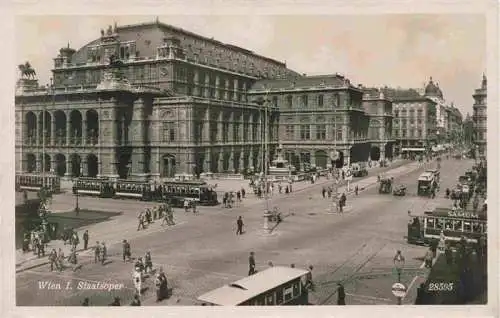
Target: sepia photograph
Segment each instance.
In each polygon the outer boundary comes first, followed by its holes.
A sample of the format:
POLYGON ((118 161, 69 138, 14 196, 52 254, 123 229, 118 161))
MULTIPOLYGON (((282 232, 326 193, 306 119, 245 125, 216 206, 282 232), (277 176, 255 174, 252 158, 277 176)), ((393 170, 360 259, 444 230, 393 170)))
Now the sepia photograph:
POLYGON ((487 19, 483 13, 339 14, 332 13, 309 15, 18 15, 14 17, 16 79, 14 97, 15 123, 15 257, 15 306, 340 306, 488 305, 488 197, 487 106, 488 102, 487 19))

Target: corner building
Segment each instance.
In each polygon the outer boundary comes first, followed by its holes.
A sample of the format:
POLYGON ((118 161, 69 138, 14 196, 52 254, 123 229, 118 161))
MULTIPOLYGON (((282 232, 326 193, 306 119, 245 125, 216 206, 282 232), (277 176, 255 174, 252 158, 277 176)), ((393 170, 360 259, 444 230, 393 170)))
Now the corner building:
POLYGON ((353 86, 348 79, 340 74, 319 76, 305 76, 285 79, 261 80, 255 83, 248 93, 255 99, 263 99, 274 108, 279 109, 279 142, 282 146, 285 158, 298 169, 303 170, 306 165, 313 165, 323 168, 327 167, 329 161, 328 157, 331 151, 336 150, 342 153, 347 164, 362 161, 375 160, 384 159, 386 154, 392 159, 392 151, 393 141, 391 137, 392 115, 392 103, 380 96, 364 98, 364 92, 361 86, 353 86), (372 143, 375 148, 372 152, 372 143))
POLYGON ((54 60, 53 83, 48 87, 40 87, 37 80, 23 74, 17 84, 16 99, 16 171, 31 172, 52 171, 62 176, 104 176, 126 178, 172 177, 179 173, 196 174, 205 172, 238 173, 251 168, 259 171, 262 164, 263 125, 269 125, 271 152, 277 144, 278 110, 272 108, 268 109, 268 122, 263 124, 263 107, 249 100, 247 91, 258 79, 298 76, 283 63, 235 46, 229 45, 156 21, 152 23, 124 26, 109 26, 107 30, 101 30, 101 36, 78 50, 66 46, 54 60), (119 61, 118 66, 110 70, 109 66, 111 61, 119 61))
POLYGON ((484 74, 480 88, 476 89, 473 95, 474 100, 473 109, 473 117, 474 139, 474 143, 476 146, 479 157, 487 158, 487 79, 484 74))

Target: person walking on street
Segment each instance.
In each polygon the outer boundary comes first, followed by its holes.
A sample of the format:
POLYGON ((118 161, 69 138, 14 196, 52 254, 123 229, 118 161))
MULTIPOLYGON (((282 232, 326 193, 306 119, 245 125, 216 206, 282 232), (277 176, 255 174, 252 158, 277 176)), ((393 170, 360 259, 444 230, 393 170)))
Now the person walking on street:
POLYGON ((141 211, 138 216, 138 225, 137 230, 138 232, 141 228, 144 229, 145 229, 144 220, 144 213, 145 212, 141 211))
POLYGON ((246 192, 244 188, 242 186, 241 191, 242 198, 245 198, 246 192))
POLYGON ((84 250, 87 250, 88 246, 89 237, 88 230, 86 230, 83 235, 84 246, 84 250))
POLYGON ((340 283, 338 283, 337 292, 337 305, 346 305, 345 300, 345 291, 344 286, 340 283))
POLYGON ((130 261, 131 259, 131 249, 130 244, 127 240, 123 240, 123 262, 130 261))
POLYGON ((55 249, 52 249, 52 250, 49 255, 50 267, 50 271, 53 271, 54 269, 54 264, 56 268, 58 268, 57 263, 57 253, 55 249))
POLYGON ((322 196, 325 200, 326 196, 326 190, 324 186, 322 189, 322 196))
POLYGON ((242 218, 240 215, 237 220, 237 228, 236 235, 242 235, 243 233, 242 228, 243 230, 243 224, 244 226, 242 219, 242 218))
POLYGON ((255 269, 256 265, 255 261, 254 252, 250 252, 249 261, 249 269, 248 276, 255 274, 255 269))
POLYGON ((98 241, 96 241, 96 244, 94 248, 95 262, 95 263, 100 262, 101 248, 100 242, 98 241))
POLYGON ((105 264, 105 260, 107 255, 107 248, 104 241, 103 243, 102 241, 102 245, 100 251, 101 261, 101 265, 104 265, 105 264))
POLYGON ((359 190, 359 188, 357 184, 355 187, 355 195, 358 196, 359 190))

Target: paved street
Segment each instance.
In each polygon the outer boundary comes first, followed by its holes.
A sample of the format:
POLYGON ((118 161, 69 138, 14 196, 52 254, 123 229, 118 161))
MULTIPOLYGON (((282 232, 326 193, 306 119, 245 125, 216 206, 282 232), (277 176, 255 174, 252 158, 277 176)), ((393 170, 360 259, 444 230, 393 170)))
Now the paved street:
MULTIPOLYGON (((118 233, 125 239, 131 240, 133 256, 143 256, 148 249, 156 266, 163 266, 173 290, 173 296, 159 305, 196 305, 196 297, 212 289, 245 276, 248 270, 248 253, 255 251, 258 270, 266 269, 268 261, 287 266, 293 263, 298 267, 314 266, 313 274, 318 288, 310 297, 315 304, 334 304, 336 299, 334 295, 337 280, 346 282, 347 304, 390 304, 396 302, 389 289, 396 278, 392 274, 392 259, 397 249, 403 250, 407 269, 402 279, 410 287, 409 296, 402 302, 410 303, 420 280, 418 274, 425 275, 425 270, 420 269, 426 248, 406 245, 404 237, 407 229, 407 211, 420 211, 433 205, 450 204, 442 198, 444 189, 455 183, 459 174, 472 165, 470 161, 444 160, 441 171, 441 192, 438 199, 430 200, 416 196, 416 180, 422 169, 414 162, 386 175, 395 177, 396 184, 403 183, 409 188, 406 198, 379 194, 375 186, 369 187, 377 177, 366 178, 362 183, 368 187, 357 196, 349 195, 346 212, 342 215, 330 213, 331 202, 321 196, 322 182, 291 194, 277 196, 267 204, 279 207, 286 218, 269 236, 262 233, 263 213, 266 203, 253 197, 235 208, 203 207, 199 215, 188 214, 176 209, 176 226, 162 228, 157 222, 145 231, 136 231, 138 210, 154 204, 142 202, 81 198, 81 206, 99 206, 101 210, 125 212, 122 217, 89 227, 103 233, 98 239, 109 242, 110 262, 103 266, 91 263, 91 253, 79 253, 82 269, 75 271, 67 270, 62 273, 49 272, 47 265, 17 273, 17 305, 78 305, 87 295, 92 305, 106 305, 118 294, 128 305, 132 296, 132 264, 122 262, 118 233), (124 284, 125 288, 117 292, 97 291, 83 291, 76 288, 78 281, 113 282, 124 284), (39 282, 49 281, 61 284, 62 290, 39 289, 39 282), (236 237, 236 217, 243 216, 246 234, 236 237), (65 289, 69 281, 72 288, 65 289)), ((150 277, 145 285, 150 287, 143 296, 143 304, 154 305, 153 283, 150 277)), ((91 243, 96 240, 90 231, 91 243)))

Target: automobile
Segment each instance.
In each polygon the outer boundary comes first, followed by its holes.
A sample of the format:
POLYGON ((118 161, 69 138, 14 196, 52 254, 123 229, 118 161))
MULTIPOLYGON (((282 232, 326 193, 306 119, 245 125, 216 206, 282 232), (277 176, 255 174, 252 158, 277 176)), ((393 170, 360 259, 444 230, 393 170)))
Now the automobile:
POLYGON ((396 196, 404 196, 406 195, 406 191, 407 189, 405 185, 398 185, 393 191, 393 195, 396 196))
POLYGON ((368 175, 368 171, 366 168, 366 164, 364 163, 354 163, 351 165, 351 169, 353 177, 363 177, 368 175))

